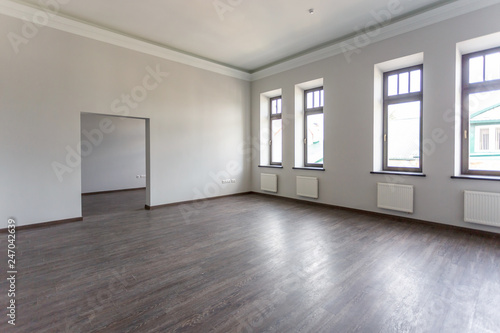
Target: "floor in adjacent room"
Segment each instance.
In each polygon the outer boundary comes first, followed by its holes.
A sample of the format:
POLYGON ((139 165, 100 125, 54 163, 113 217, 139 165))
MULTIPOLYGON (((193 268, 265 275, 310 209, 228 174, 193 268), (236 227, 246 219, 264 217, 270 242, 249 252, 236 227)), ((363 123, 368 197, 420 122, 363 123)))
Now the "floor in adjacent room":
MULTIPOLYGON (((150 211, 143 210, 145 194, 143 190, 119 193, 84 196, 84 221, 26 230, 17 231, 17 310, 16 327, 8 326, 5 314, 0 322, 0 332, 332 332, 500 332, 500 239, 494 236, 473 234, 466 231, 393 219, 255 194, 248 194, 168 207, 150 211)), ((2 278, 0 300, 5 313, 7 282, 2 278)), ((7 238, 4 233, 0 240, 0 249, 7 249, 7 238)), ((2 262, 7 262, 6 251, 2 250, 2 262)))

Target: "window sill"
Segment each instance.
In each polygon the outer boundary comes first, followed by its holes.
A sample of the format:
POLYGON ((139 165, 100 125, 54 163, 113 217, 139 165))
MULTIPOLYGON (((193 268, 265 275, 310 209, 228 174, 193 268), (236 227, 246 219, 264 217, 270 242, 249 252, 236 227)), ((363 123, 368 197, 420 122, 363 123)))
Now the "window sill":
POLYGON ((476 180, 497 181, 500 181, 500 177, 494 176, 487 176, 469 175, 460 175, 458 176, 451 176, 451 179, 457 179, 476 180))
POLYGON ((422 173, 412 172, 406 172, 388 171, 372 171, 369 173, 374 174, 395 175, 407 176, 426 177, 426 174, 422 173))
POLYGON ((293 167, 292 169, 300 170, 304 170, 321 171, 325 171, 325 169, 324 168, 316 167, 293 167))
POLYGON ((274 168, 283 169, 283 166, 281 165, 258 165, 259 168, 274 168))

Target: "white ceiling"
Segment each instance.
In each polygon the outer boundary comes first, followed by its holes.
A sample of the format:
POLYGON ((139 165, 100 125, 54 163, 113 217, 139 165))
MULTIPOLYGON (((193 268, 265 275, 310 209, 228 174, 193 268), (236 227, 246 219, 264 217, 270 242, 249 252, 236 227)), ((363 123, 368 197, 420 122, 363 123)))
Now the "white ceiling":
MULTIPOLYGON (((357 28, 363 29, 368 24, 375 23, 374 13, 389 12, 387 7, 391 3, 400 3, 396 8, 398 13, 391 18, 392 22, 401 17, 410 16, 457 0, 282 0, 89 0, 61 0, 59 13, 65 16, 186 53, 248 72, 254 72, 279 62, 329 44, 356 33, 357 28), (314 14, 309 14, 309 8, 314 8, 314 14)), ((46 1, 34 0, 19 1, 38 6, 46 1)))

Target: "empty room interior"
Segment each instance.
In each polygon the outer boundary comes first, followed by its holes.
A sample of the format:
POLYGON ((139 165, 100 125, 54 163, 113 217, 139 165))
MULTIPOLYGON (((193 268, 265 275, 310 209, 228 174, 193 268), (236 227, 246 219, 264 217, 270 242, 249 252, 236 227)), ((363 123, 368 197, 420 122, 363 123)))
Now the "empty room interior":
POLYGON ((0 282, 0 332, 465 332, 494 333, 500 328, 500 0, 306 0, 198 0, 192 1, 0 0, 0 245, 2 278, 0 282))

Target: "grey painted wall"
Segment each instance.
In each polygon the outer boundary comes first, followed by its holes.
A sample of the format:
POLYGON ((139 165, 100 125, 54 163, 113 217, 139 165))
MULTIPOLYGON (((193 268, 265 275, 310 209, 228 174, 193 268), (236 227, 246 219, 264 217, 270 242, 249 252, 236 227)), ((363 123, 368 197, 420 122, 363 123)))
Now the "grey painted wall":
POLYGON ((298 174, 319 177, 319 202, 363 210, 411 217, 417 219, 471 228, 500 232, 498 228, 480 226, 463 222, 463 190, 472 190, 500 192, 500 183, 492 181, 450 179, 455 169, 455 125, 459 125, 450 120, 450 115, 455 109, 457 43, 500 31, 500 6, 497 5, 361 48, 358 53, 354 53, 349 63, 343 54, 253 82, 252 87, 252 135, 258 138, 260 94, 277 89, 282 89, 284 108, 284 166, 283 170, 258 168, 258 162, 252 163, 253 191, 260 192, 260 173, 278 173, 279 196, 296 198, 295 178, 298 174), (370 174, 373 168, 374 98, 374 65, 380 63, 424 51, 424 139, 432 140, 432 130, 442 129, 448 139, 438 144, 424 156, 424 172, 428 177, 391 176, 370 174), (294 86, 300 83, 324 77, 325 101, 325 172, 315 171, 292 170, 294 163, 294 86), (415 185, 415 211, 413 216, 376 208, 376 182, 396 182, 415 185))
MULTIPOLYGON (((399 182, 416 185, 414 218, 448 224, 500 232, 496 229, 463 223, 463 189, 499 192, 498 182, 450 179, 455 169, 455 123, 448 121, 446 115, 455 108, 456 43, 500 31, 500 5, 485 9, 364 47, 348 61, 340 55, 254 82, 250 89, 250 83, 47 28, 42 28, 36 36, 21 46, 17 55, 6 38, 0 39, 0 201, 0 226, 6 227, 7 219, 12 216, 22 225, 81 216, 81 164, 74 152, 80 145, 80 113, 123 115, 149 119, 150 170, 148 204, 157 205, 253 190, 259 192, 260 172, 279 174, 279 195, 295 198, 295 175, 314 175, 320 179, 320 197, 318 202, 378 212, 391 213, 376 208, 376 182, 399 182), (424 156, 426 178, 371 175, 373 167, 373 81, 375 64, 424 51, 424 138, 432 138, 433 129, 443 129, 448 139, 438 144, 433 152, 424 156), (294 163, 293 132, 294 85, 323 77, 326 94, 325 111, 326 143, 324 172, 291 170, 294 163), (284 130, 284 170, 259 169, 259 115, 260 93, 282 88, 286 122, 284 130), (229 177, 237 180, 236 184, 221 185, 219 179, 229 177)), ((21 29, 23 21, 2 16, 0 26, 3 35, 21 29)), ((196 213, 196 206, 182 206, 187 215, 196 213)), ((110 124, 103 123, 102 132, 110 131, 110 124)))
POLYGON ((145 120, 125 117, 112 117, 93 114, 81 114, 82 165, 82 193, 146 187, 146 178, 135 178, 139 175, 146 175, 146 127, 145 120), (100 129, 101 124, 107 121, 112 122, 109 133, 103 133, 100 129))
MULTIPOLYGON (((6 228, 8 218, 14 217, 20 225, 81 217, 81 162, 74 153, 80 145, 80 113, 92 113, 129 116, 150 119, 150 195, 146 198, 149 206, 191 200, 201 197, 247 192, 250 188, 249 159, 243 148, 250 135, 250 83, 243 81, 45 27, 26 43, 19 45, 19 53, 15 53, 7 38, 0 38, 0 189, 0 227, 6 228), (216 176, 226 176, 229 171, 236 183, 222 186, 216 176)), ((20 33, 24 21, 5 16, 0 18, 0 33, 5 37, 9 31, 20 33)), ((104 124, 103 130, 109 130, 109 124, 104 124)), ((196 208, 186 206, 190 213, 196 208)))

